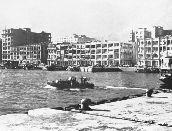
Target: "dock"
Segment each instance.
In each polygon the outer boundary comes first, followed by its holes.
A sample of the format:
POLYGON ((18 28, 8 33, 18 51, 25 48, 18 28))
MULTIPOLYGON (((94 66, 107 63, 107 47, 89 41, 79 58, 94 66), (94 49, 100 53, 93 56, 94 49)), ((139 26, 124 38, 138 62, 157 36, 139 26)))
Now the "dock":
POLYGON ((57 110, 48 108, 44 108, 31 110, 26 114, 10 114, 1 116, 0 122, 0 126, 2 131, 16 130, 25 130, 34 131, 32 130, 41 131, 53 131, 57 130, 64 131, 117 131, 121 130, 126 131, 124 130, 131 131, 168 131, 172 130, 172 93, 165 93, 161 92, 156 94, 152 94, 152 97, 148 97, 144 96, 140 97, 137 97, 130 99, 113 102, 98 105, 90 106, 93 110, 91 111, 84 111, 82 112, 74 110, 70 111, 57 110))

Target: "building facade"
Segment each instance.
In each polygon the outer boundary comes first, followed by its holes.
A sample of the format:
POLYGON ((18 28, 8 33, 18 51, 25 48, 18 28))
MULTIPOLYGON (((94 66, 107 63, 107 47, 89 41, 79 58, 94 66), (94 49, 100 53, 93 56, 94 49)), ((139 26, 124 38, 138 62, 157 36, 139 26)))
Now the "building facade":
POLYGON ((10 58, 11 61, 20 61, 18 62, 24 64, 29 63, 39 64, 42 63, 47 63, 47 52, 46 54, 47 46, 46 48, 47 44, 48 43, 41 43, 37 44, 27 45, 19 46, 15 46, 11 47, 11 51, 10 58))
POLYGON ((170 30, 164 30, 163 27, 159 26, 154 26, 148 30, 145 28, 140 29, 140 28, 136 31, 132 31, 130 34, 130 39, 129 41, 133 42, 135 46, 135 52, 137 64, 143 66, 160 67, 161 63, 160 59, 161 59, 163 53, 166 51, 172 50, 171 45, 172 47, 171 43, 172 35, 171 37, 172 31, 170 30), (143 32, 147 32, 148 33, 143 33, 143 32), (141 34, 143 35, 140 35, 141 34), (133 38, 135 39, 132 39, 133 38))
MULTIPOLYGON (((28 46, 33 47, 33 45, 37 45, 35 46, 42 44, 41 48, 46 48, 51 41, 51 33, 46 33, 42 31, 43 32, 39 33, 31 32, 31 29, 29 28, 22 28, 16 29, 10 28, 12 29, 7 29, 3 30, 2 37, 2 63, 4 63, 4 62, 16 59, 17 60, 21 60, 21 58, 17 58, 20 56, 16 55, 15 54, 15 50, 21 47, 21 48, 28 48, 28 46), (48 45, 46 46, 45 47, 45 42, 48 45), (18 47, 19 45, 20 47, 18 47)), ((47 52, 43 51, 46 53, 47 56, 47 52)), ((24 56, 23 58, 25 58, 24 56)), ((43 59, 45 59, 44 57, 43 59)), ((44 61, 45 63, 45 60, 44 61)))
POLYGON ((117 42, 112 42, 108 41, 104 42, 97 41, 93 42, 81 43, 62 43, 55 45, 57 46, 51 45, 52 46, 48 48, 48 64, 54 63, 62 66, 77 65, 97 65, 95 64, 104 65, 131 65, 133 61, 132 62, 133 56, 133 45, 129 43, 117 42))
MULTIPOLYGON (((59 62, 61 58, 61 55, 60 44, 55 44, 51 43, 48 45, 47 52, 48 52, 47 63, 49 65, 55 64, 60 65, 59 62)), ((61 65, 63 65, 62 63, 61 65)))
POLYGON ((139 39, 137 42, 138 47, 137 50, 138 50, 137 53, 137 64, 139 65, 141 65, 146 66, 144 65, 155 67, 159 67, 160 63, 159 64, 160 56, 160 39, 158 38, 148 38, 146 39, 139 39))

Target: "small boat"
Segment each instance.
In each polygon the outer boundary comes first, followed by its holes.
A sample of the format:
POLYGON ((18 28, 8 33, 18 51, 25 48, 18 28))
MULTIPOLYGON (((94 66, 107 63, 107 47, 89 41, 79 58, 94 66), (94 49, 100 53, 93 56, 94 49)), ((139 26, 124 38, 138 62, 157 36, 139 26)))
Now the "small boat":
POLYGON ((78 72, 80 71, 80 66, 67 66, 69 67, 65 70, 78 72))
POLYGON ((85 77, 81 77, 81 82, 78 82, 76 79, 76 77, 72 77, 74 76, 70 77, 66 80, 58 80, 50 82, 47 82, 47 84, 51 86, 56 87, 56 89, 73 89, 71 88, 76 89, 76 88, 80 89, 84 89, 89 88, 87 89, 92 89, 94 88, 94 84, 93 83, 89 83, 88 81, 89 79, 85 77))
POLYGON ((167 84, 168 83, 172 83, 172 74, 168 73, 166 74, 161 74, 160 80, 165 83, 167 84))
POLYGON ((161 75, 159 79, 164 83, 160 85, 160 88, 167 89, 172 89, 172 85, 171 87, 172 83, 172 56, 164 56, 166 57, 162 57, 161 62, 161 72, 160 70, 161 75))
POLYGON ((109 66, 105 67, 104 65, 95 65, 94 67, 93 65, 92 72, 122 72, 122 70, 118 67, 109 67, 111 66, 107 67, 109 66))
POLYGON ((160 69, 158 68, 154 68, 150 66, 136 66, 135 72, 140 73, 159 73, 160 71, 160 69))

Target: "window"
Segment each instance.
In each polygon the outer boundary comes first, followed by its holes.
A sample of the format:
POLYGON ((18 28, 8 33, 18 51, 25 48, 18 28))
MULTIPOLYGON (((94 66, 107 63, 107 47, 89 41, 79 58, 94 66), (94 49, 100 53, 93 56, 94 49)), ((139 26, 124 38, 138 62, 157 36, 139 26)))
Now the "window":
POLYGON ((108 43, 108 47, 113 47, 113 43, 109 44, 108 43))
POLYGON ((109 55, 108 58, 113 58, 113 55, 109 55))
POLYGON ((101 57, 101 55, 97 55, 96 58, 96 59, 100 59, 101 57))
POLYGON ((7 50, 7 47, 3 47, 3 50, 7 50))
POLYGON ((103 48, 107 47, 107 44, 103 44, 102 47, 103 48))
POLYGON ((90 48, 90 45, 86 45, 86 48, 90 48))
POLYGON ((107 49, 103 49, 102 51, 103 55, 105 53, 107 53, 107 49))
POLYGON ((97 48, 101 47, 101 44, 97 44, 96 47, 97 48))
POLYGON ((114 46, 119 46, 119 43, 115 43, 114 46))
POLYGON ((107 55, 103 55, 102 57, 103 59, 107 58, 107 55))
POLYGON ((95 59, 95 55, 91 55, 91 59, 95 59))
POLYGON ((91 48, 95 48, 95 45, 91 45, 91 48))
POLYGON ((95 54, 95 50, 91 50, 91 54, 95 54))
POLYGON ((169 45, 170 44, 170 40, 167 40, 167 45, 169 45))
POLYGON ((101 53, 101 49, 99 49, 97 50, 96 51, 97 54, 101 53))

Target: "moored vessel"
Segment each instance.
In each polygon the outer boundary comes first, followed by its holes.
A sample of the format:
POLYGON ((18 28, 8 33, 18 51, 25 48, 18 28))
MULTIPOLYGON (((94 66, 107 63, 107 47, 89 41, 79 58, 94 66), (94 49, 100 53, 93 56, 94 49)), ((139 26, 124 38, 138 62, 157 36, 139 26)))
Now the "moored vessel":
POLYGON ((164 83, 160 85, 160 88, 168 89, 172 89, 171 84, 172 86, 172 55, 167 55, 163 57, 162 56, 161 63, 161 70, 160 75, 161 73, 160 80, 164 83))

